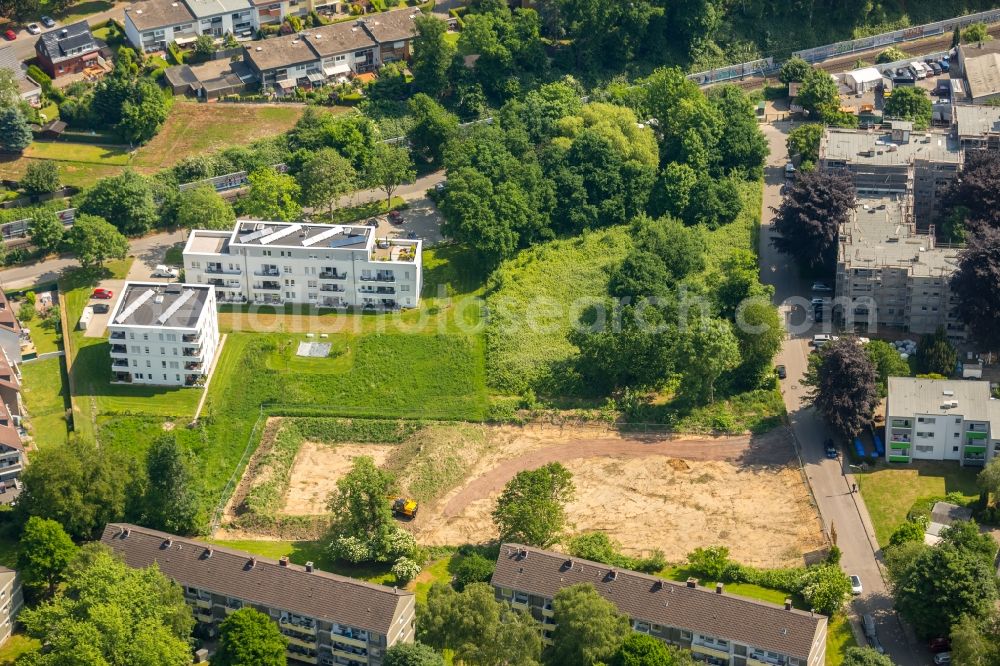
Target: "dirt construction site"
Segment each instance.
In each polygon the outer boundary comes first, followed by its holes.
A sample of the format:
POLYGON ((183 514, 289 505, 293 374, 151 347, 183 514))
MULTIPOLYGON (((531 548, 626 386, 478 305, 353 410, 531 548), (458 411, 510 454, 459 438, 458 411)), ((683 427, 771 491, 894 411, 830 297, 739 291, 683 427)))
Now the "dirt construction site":
POLYGON ((782 427, 765 435, 718 438, 678 438, 622 435, 612 429, 547 426, 500 427, 454 424, 427 425, 400 445, 302 442, 294 459, 279 516, 322 515, 337 480, 349 471, 354 457, 365 454, 397 475, 402 493, 420 500, 419 514, 414 521, 402 523, 424 545, 456 545, 486 541, 497 537, 491 514, 503 486, 520 471, 559 461, 572 472, 576 495, 566 508, 570 533, 600 530, 619 542, 627 554, 640 555, 659 548, 669 561, 678 562, 697 546, 726 545, 738 561, 757 566, 782 566, 802 564, 803 555, 824 548, 821 525, 800 472, 789 433, 782 427))

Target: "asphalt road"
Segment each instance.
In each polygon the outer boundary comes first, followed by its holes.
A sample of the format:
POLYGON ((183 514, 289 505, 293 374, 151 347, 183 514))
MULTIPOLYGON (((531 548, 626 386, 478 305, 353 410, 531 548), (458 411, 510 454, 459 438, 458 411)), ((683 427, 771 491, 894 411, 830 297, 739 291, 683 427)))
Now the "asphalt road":
POLYGON ((825 458, 823 442, 833 435, 813 408, 804 404, 805 390, 799 383, 805 373, 810 348, 808 343, 814 333, 827 332, 822 326, 803 324, 805 312, 795 301, 809 298, 811 281, 801 279, 794 264, 785 256, 777 253, 770 243, 772 213, 769 208, 780 204, 780 188, 784 181, 783 167, 787 161, 785 138, 790 124, 784 122, 763 126, 771 151, 766 171, 759 253, 762 281, 774 286, 776 302, 785 320, 788 333, 776 362, 785 365, 787 373, 782 389, 785 403, 799 447, 804 469, 828 534, 836 534, 836 544, 842 549, 841 565, 846 573, 861 576, 864 593, 852 599, 850 609, 856 637, 865 644, 857 620, 862 614, 871 613, 876 619, 879 639, 896 665, 907 666, 929 663, 929 657, 919 654, 893 609, 893 602, 882 576, 878 561, 881 557, 867 510, 860 495, 851 492, 853 480, 843 459, 833 460, 825 458))

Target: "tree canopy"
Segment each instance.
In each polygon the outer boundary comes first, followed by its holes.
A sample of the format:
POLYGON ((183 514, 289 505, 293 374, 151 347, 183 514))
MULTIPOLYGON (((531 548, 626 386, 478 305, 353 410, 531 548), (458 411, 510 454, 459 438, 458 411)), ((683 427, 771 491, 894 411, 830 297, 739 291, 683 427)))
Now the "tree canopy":
POLYGON ((847 222, 856 204, 853 185, 849 175, 840 172, 815 171, 800 174, 778 209, 771 208, 775 215, 773 226, 778 235, 772 238, 772 243, 778 251, 790 255, 802 267, 812 271, 831 270, 835 263, 839 225, 847 222))
POLYGON ((572 499, 575 490, 572 480, 572 474, 560 463, 554 462, 533 470, 522 471, 506 484, 497 502, 493 517, 500 533, 500 541, 513 541, 529 545, 544 547, 551 545, 560 535, 566 523, 565 504, 572 499))
POLYGON ((1000 347, 1000 291, 995 286, 1000 283, 1000 228, 983 225, 978 225, 969 238, 967 247, 959 253, 958 268, 950 282, 951 288, 958 300, 956 311, 971 333, 974 340, 983 348, 994 349, 1000 347))
POLYGON ((553 618, 556 624, 552 637, 552 646, 546 651, 547 662, 553 666, 576 666, 610 662, 622 646, 631 629, 629 619, 618 611, 615 605, 604 599, 591 584, 580 584, 561 588, 553 598, 553 618))
POLYGON ((230 614, 219 627, 219 639, 218 648, 212 660, 213 666, 244 666, 250 664, 257 666, 284 666, 287 662, 285 651, 288 640, 281 632, 275 622, 267 615, 251 607, 244 607, 230 614))
POLYGON ((124 259, 128 251, 128 240, 114 226, 102 218, 77 212, 73 225, 65 235, 66 244, 83 267, 102 267, 105 261, 112 259, 124 259))
POLYGON ((220 230, 231 229, 236 220, 236 216, 232 206, 216 192, 212 186, 205 184, 180 192, 175 217, 177 225, 188 230, 195 229, 216 229, 220 230))
POLYGON ((298 202, 301 191, 299 185, 292 176, 278 172, 272 168, 261 168, 248 175, 249 193, 238 201, 237 208, 239 213, 257 219, 283 221, 292 221, 301 218, 302 210, 298 202))
POLYGON ((938 374, 948 377, 956 371, 957 352, 948 339, 945 327, 938 327, 934 334, 922 336, 917 349, 916 360, 918 371, 924 374, 938 374))
POLYGON ((887 118, 893 118, 911 121, 915 130, 923 130, 929 128, 932 117, 932 103, 925 89, 914 86, 899 86, 893 92, 892 96, 885 101, 884 113, 887 118))
POLYGON ((858 435, 871 422, 874 408, 878 401, 878 378, 874 364, 858 341, 853 338, 844 337, 823 346, 819 354, 820 361, 815 377, 807 378, 812 387, 810 396, 819 413, 841 436, 850 439, 858 435))
POLYGON ((101 217, 110 222, 125 236, 139 236, 145 234, 156 225, 158 218, 157 209, 150 184, 147 178, 128 168, 122 174, 101 179, 92 187, 85 191, 78 212, 101 217))
POLYGON ((17 561, 17 569, 27 587, 38 592, 46 591, 50 595, 54 594, 57 584, 63 580, 67 567, 76 555, 77 549, 61 525, 53 520, 33 516, 28 519, 20 538, 17 561))

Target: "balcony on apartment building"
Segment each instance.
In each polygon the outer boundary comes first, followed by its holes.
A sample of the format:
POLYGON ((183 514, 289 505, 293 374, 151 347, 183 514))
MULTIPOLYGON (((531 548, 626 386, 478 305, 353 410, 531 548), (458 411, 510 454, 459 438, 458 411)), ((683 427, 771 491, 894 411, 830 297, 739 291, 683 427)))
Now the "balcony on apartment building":
POLYGON ((238 288, 242 286, 242 283, 238 280, 215 278, 211 278, 207 280, 207 284, 217 287, 230 288, 238 288))
POLYGON ((279 269, 275 266, 263 266, 253 272, 254 276, 278 277, 280 274, 279 269))
POLYGON ((112 344, 110 348, 110 353, 113 355, 123 355, 127 354, 127 346, 123 344, 112 344))
POLYGON ((367 649, 360 648, 336 641, 331 645, 326 645, 322 646, 324 650, 329 650, 333 656, 353 662, 367 663, 369 658, 367 649))
POLYGON ((204 364, 199 361, 194 361, 190 362, 185 362, 185 371, 202 371, 204 368, 204 364))
POLYGON ((118 358, 112 360, 112 368, 128 368, 129 364, 127 359, 116 359, 118 358))
POLYGON ((194 349, 183 349, 182 355, 192 361, 196 360, 200 361, 203 360, 203 352, 199 347, 194 349))
POLYGON ((759 666, 787 666, 789 662, 787 658, 775 653, 766 652, 761 650, 751 649, 748 655, 748 663, 756 664, 759 666))
POLYGON ((321 633, 329 635, 329 641, 364 650, 366 655, 369 638, 369 634, 365 631, 357 630, 353 630, 349 628, 334 625, 329 631, 322 631, 321 633))
POLYGON ((202 374, 190 374, 185 375, 185 379, 184 386, 199 386, 203 385, 206 380, 206 376, 202 374))
POLYGON ((287 629, 294 632, 300 632, 310 638, 315 636, 316 630, 315 621, 311 619, 293 615, 284 615, 279 619, 279 624, 282 629, 287 629))
POLYGON ((110 340, 125 340, 126 336, 124 331, 113 331, 110 335, 110 340))
POLYGON ((320 286, 320 291, 325 292, 345 292, 346 290, 345 285, 333 284, 324 284, 320 286))
POLYGON ((314 650, 290 644, 286 649, 286 655, 291 659, 311 664, 319 664, 318 653, 314 650))
POLYGON ((23 462, 18 455, 18 457, 11 459, 0 459, 0 475, 3 475, 15 473, 22 471, 23 467, 23 462))
POLYGON ((320 307, 347 308, 348 304, 345 299, 332 297, 323 297, 317 300, 317 305, 320 307))
POLYGON ((112 378, 112 383, 132 383, 133 380, 130 372, 114 372, 112 378))
POLYGON ((371 252, 371 261, 378 261, 415 262, 417 241, 379 239, 374 245, 371 252))
POLYGON ((280 291, 281 287, 280 283, 276 281, 266 281, 266 280, 259 283, 253 284, 253 289, 263 291, 280 291))
POLYGON ((363 286, 359 288, 359 293, 368 294, 383 294, 394 295, 396 292, 395 287, 383 287, 363 286))
POLYGON ((325 280, 347 280, 347 273, 345 272, 338 273, 335 269, 322 269, 319 275, 319 278, 325 280))
POLYGON ((242 271, 240 267, 227 268, 220 264, 207 264, 205 268, 205 273, 212 274, 240 274, 242 271))
POLYGON ((378 271, 374 273, 364 272, 359 276, 361 281, 396 282, 395 274, 391 271, 378 271))

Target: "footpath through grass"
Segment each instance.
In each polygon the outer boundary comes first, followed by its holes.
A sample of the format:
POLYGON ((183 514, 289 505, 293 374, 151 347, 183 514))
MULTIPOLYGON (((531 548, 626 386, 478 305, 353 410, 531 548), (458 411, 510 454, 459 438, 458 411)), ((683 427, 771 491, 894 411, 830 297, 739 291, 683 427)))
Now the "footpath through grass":
POLYGON ((915 461, 905 465, 895 465, 886 468, 879 462, 879 468, 865 473, 856 473, 855 477, 873 523, 879 544, 886 545, 893 531, 905 521, 908 513, 918 499, 930 497, 943 497, 950 493, 960 493, 968 502, 978 498, 979 490, 976 484, 977 470, 960 467, 957 461, 915 461))

